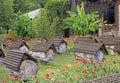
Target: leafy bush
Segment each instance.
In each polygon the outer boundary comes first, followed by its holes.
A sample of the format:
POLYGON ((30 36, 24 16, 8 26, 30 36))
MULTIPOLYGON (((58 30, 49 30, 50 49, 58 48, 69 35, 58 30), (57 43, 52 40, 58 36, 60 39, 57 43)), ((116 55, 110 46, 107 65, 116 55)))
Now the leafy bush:
POLYGON ((85 13, 84 4, 82 1, 80 8, 77 4, 77 14, 71 11, 67 11, 67 12, 69 15, 70 16, 64 19, 65 25, 65 29, 70 28, 74 30, 74 32, 80 36, 84 36, 89 34, 90 31, 94 31, 98 29, 100 27, 98 25, 101 21, 99 17, 98 19, 99 16, 97 11, 94 11, 88 14, 85 13))

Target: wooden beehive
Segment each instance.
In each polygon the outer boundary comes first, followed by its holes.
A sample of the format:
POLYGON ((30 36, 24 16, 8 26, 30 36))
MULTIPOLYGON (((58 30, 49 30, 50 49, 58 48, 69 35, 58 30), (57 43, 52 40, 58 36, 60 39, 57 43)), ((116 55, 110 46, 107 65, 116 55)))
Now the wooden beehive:
POLYGON ((91 59, 95 60, 93 61, 96 62, 101 62, 103 60, 104 54, 104 53, 107 54, 108 54, 108 53, 103 43, 94 43, 86 42, 80 41, 82 42, 77 43, 74 49, 75 54, 75 58, 78 59, 82 59, 88 62, 90 62, 91 59), (102 58, 99 58, 100 57, 102 58))
POLYGON ((110 36, 101 36, 99 37, 99 41, 104 43, 106 47, 107 46, 114 46, 115 44, 115 42, 116 38, 112 35, 108 35, 110 36))
POLYGON ((86 42, 97 43, 98 42, 95 38, 89 37, 79 37, 76 39, 76 43, 78 43, 80 41, 86 42))
POLYGON ((39 59, 43 61, 47 61, 46 62, 54 60, 55 56, 57 52, 54 45, 55 44, 49 43, 44 44, 46 43, 37 43, 37 45, 36 43, 34 47, 33 45, 32 52, 33 50, 32 56, 39 59))
POLYGON ((118 40, 115 42, 115 46, 114 50, 116 54, 120 54, 120 40, 118 40))
POLYGON ((110 50, 110 54, 113 55, 115 54, 114 49, 115 49, 116 41, 119 40, 120 40, 120 37, 114 37, 113 35, 110 35, 106 36, 101 36, 99 37, 99 41, 105 44, 106 47, 110 50))
POLYGON ((6 67, 18 72, 20 70, 20 66, 22 62, 23 61, 27 59, 27 60, 31 60, 36 62, 38 61, 34 59, 34 58, 27 54, 23 52, 16 50, 10 50, 7 55, 3 60, 3 62, 6 66, 6 67))
POLYGON ((11 73, 12 75, 23 78, 23 80, 26 80, 31 76, 37 75, 36 74, 39 68, 38 67, 37 60, 32 57, 26 53, 16 50, 10 50, 7 55, 3 60, 3 64, 6 65, 7 69, 7 71, 11 73), (28 70, 31 71, 31 69, 34 69, 34 71, 30 72, 28 72, 28 70))
POLYGON ((25 46, 29 49, 29 47, 25 42, 15 41, 17 42, 13 42, 9 47, 9 50, 18 50, 20 47, 25 46))
POLYGON ((48 43, 50 43, 54 44, 57 51, 57 53, 65 53, 67 48, 67 44, 65 40, 63 38, 59 37, 55 37, 51 39, 50 39, 48 43))

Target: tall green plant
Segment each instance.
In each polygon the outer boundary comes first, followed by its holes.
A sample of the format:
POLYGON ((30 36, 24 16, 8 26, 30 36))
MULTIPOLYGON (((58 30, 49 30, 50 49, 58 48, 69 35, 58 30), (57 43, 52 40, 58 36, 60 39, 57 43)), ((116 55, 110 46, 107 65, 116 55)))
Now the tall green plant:
POLYGON ((22 15, 17 18, 16 19, 13 24, 14 30, 16 30, 18 36, 23 37, 23 38, 30 35, 28 34, 30 33, 28 27, 29 25, 30 27, 31 21, 28 15, 22 15))
POLYGON ((0 0, 0 28, 3 28, 1 30, 5 29, 7 32, 8 34, 10 27, 11 29, 11 25, 15 17, 14 13, 13 12, 13 0, 0 0))
POLYGON ((65 25, 65 29, 70 28, 74 30, 74 32, 80 36, 84 36, 89 34, 90 31, 94 31, 98 29, 99 28, 98 24, 102 21, 98 18, 99 16, 97 11, 94 11, 88 14, 85 13, 84 5, 83 1, 79 7, 77 4, 77 14, 71 11, 67 11, 67 12, 69 15, 70 16, 64 19, 65 25))
MULTIPOLYGON (((41 13, 38 17, 34 19, 34 22, 33 22, 31 27, 35 30, 37 30, 34 32, 38 33, 35 35, 39 36, 38 35, 43 37, 50 38, 56 36, 57 31, 56 33, 57 29, 56 31, 57 27, 57 26, 59 18, 58 17, 54 17, 53 21, 50 21, 49 19, 49 15, 48 17, 47 12, 44 8, 43 10, 42 8, 41 13)), ((32 29, 32 31, 33 31, 33 30, 32 29)))

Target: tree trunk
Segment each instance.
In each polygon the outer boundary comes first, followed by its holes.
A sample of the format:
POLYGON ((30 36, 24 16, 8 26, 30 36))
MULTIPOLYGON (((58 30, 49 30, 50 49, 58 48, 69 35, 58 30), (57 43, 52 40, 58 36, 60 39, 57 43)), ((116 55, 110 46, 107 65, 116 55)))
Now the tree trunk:
POLYGON ((7 35, 9 32, 9 26, 7 24, 6 31, 7 35))
POLYGON ((76 14, 76 0, 71 0, 71 11, 75 12, 76 14))

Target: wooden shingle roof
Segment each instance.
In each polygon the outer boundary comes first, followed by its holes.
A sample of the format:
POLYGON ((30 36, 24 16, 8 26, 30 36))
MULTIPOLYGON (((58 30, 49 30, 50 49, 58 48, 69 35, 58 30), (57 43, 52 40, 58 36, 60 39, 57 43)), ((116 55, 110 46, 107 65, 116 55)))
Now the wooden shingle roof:
POLYGON ((105 45, 110 46, 114 46, 115 45, 115 41, 119 38, 112 36, 101 36, 99 39, 101 43, 102 41, 105 45))
POLYGON ((78 52, 92 54, 96 54, 96 52, 100 49, 102 49, 105 54, 109 54, 108 53, 103 43, 92 43, 80 41, 81 42, 77 43, 74 49, 75 52, 78 52))
POLYGON ((27 54, 20 51, 14 50, 10 50, 7 55, 3 60, 3 62, 6 66, 7 67, 15 71, 19 71, 20 70, 20 66, 23 60, 27 60, 26 59, 35 61, 36 62, 38 61, 34 59, 34 58, 27 54))
POLYGON ((51 47, 56 54, 56 50, 54 44, 50 43, 37 43, 33 46, 32 51, 35 52, 41 52, 46 53, 47 51, 47 49, 48 51, 51 47))
POLYGON ((28 50, 29 48, 29 47, 25 42, 15 41, 17 42, 13 42, 9 47, 9 50, 17 50, 23 45, 27 46, 28 50))
POLYGON ((92 43, 96 43, 99 42, 95 39, 91 37, 78 37, 76 41, 77 44, 79 41, 90 42, 92 43))
POLYGON ((48 43, 51 43, 55 45, 55 46, 59 46, 61 42, 62 43, 68 44, 67 43, 63 38, 59 37, 55 37, 51 39, 50 39, 48 43))

